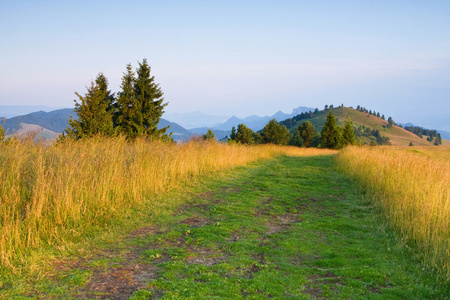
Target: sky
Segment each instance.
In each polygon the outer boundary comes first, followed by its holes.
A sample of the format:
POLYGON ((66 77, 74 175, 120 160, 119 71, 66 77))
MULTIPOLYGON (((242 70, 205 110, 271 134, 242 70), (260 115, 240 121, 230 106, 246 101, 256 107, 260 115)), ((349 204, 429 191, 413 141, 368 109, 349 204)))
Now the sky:
POLYGON ((129 62, 135 68, 145 57, 151 66, 152 74, 164 93, 167 113, 186 113, 196 111, 214 115, 223 115, 243 117, 251 115, 271 115, 280 110, 289 114, 295 107, 302 106, 323 108, 327 104, 353 106, 359 105, 392 117, 394 121, 450 131, 450 1, 381 0, 337 1, 240 0, 216 1, 44 1, 0 0, 0 105, 45 105, 55 107, 74 107, 75 92, 84 94, 88 85, 101 71, 107 77, 113 92, 119 92, 122 77, 129 62))

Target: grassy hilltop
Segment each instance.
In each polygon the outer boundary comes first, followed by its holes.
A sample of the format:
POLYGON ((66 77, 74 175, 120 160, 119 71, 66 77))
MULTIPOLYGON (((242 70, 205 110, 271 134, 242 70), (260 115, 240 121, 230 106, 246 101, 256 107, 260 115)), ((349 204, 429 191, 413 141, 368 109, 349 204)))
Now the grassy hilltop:
MULTIPOLYGON (((389 138, 390 143, 395 146, 408 146, 411 142, 416 146, 430 146, 434 144, 430 143, 425 138, 421 138, 414 134, 400 127, 395 125, 388 129, 388 121, 382 119, 376 116, 347 107, 337 107, 331 109, 334 116, 335 116, 338 126, 343 126, 349 116, 352 121, 354 128, 362 127, 371 129, 372 130, 379 130, 381 136, 389 138)), ((319 111, 313 114, 311 118, 301 120, 292 122, 288 120, 281 122, 282 124, 286 125, 291 132, 304 121, 310 121, 315 126, 316 131, 320 132, 325 124, 326 118, 330 110, 330 109, 319 111)), ((362 141, 361 142, 368 144, 373 140, 367 137, 362 136, 358 138, 362 141)))

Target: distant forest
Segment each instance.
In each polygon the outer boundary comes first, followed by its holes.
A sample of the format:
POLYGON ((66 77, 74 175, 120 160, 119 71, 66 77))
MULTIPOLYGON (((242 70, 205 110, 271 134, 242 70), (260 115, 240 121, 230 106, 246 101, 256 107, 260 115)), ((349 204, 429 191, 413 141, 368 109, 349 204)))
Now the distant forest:
POLYGON ((427 136, 427 141, 432 142, 433 142, 434 139, 434 144, 437 145, 441 145, 442 143, 442 139, 440 133, 439 133, 435 130, 424 129, 424 128, 416 126, 405 126, 404 129, 409 131, 415 134, 421 138, 423 138, 423 136, 427 136))

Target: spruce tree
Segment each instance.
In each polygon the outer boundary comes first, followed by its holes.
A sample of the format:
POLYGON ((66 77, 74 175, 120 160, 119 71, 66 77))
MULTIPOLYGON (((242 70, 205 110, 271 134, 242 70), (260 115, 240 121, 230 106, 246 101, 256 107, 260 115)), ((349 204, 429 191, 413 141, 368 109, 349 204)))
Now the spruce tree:
POLYGON ((331 110, 328 115, 325 123, 321 133, 322 140, 321 141, 322 146, 326 148, 334 149, 338 149, 342 147, 342 141, 341 132, 340 128, 336 125, 336 120, 331 110))
POLYGON ((255 139, 254 132, 244 124, 239 124, 237 129, 236 138, 235 137, 236 142, 243 144, 253 144, 255 143, 255 139))
POLYGON ((271 119, 262 130, 261 133, 263 143, 269 143, 279 145, 286 145, 288 142, 290 138, 290 133, 288 129, 283 125, 282 127, 275 119, 271 119))
POLYGON ((439 133, 434 139, 434 140, 433 144, 437 146, 442 144, 442 141, 441 136, 439 133))
POLYGON ((102 87, 97 83, 91 81, 91 86, 87 89, 87 93, 83 96, 77 93, 74 93, 79 97, 78 102, 74 99, 75 105, 74 111, 78 114, 78 119, 76 119, 71 116, 69 120, 69 126, 65 131, 67 137, 75 139, 80 139, 93 136, 99 134, 108 136, 112 136, 114 134, 114 130, 112 118, 112 112, 109 101, 107 88, 102 87))
POLYGON ((215 141, 215 134, 212 130, 211 128, 205 133, 207 134, 202 135, 203 139, 209 141, 215 141))
POLYGON ((105 97, 104 101, 109 104, 108 105, 107 111, 112 111, 114 106, 115 101, 115 97, 113 92, 112 94, 110 90, 108 90, 108 81, 106 77, 105 77, 103 73, 99 73, 96 78, 95 82, 98 86, 101 91, 105 93, 105 97))
POLYGON ((236 138, 236 130, 235 126, 233 126, 231 132, 230 136, 230 140, 235 140, 236 138))
POLYGON ((302 137, 303 146, 308 147, 310 146, 313 136, 314 138, 315 132, 315 127, 310 121, 306 121, 304 122, 298 126, 297 131, 299 132, 301 139, 302 137))
POLYGON ((122 76, 121 90, 118 94, 116 108, 117 106, 117 110, 115 116, 115 124, 118 128, 119 131, 129 137, 133 136, 136 131, 133 126, 134 122, 133 121, 135 117, 135 99, 134 86, 136 79, 131 64, 128 64, 126 73, 122 76))
POLYGON ((164 111, 163 109, 168 104, 164 102, 163 93, 158 85, 154 81, 154 76, 151 76, 151 69, 145 58, 142 63, 139 63, 139 67, 137 70, 137 77, 133 85, 135 100, 133 104, 133 117, 131 121, 132 132, 131 136, 145 136, 154 139, 162 139, 166 140, 170 138, 170 135, 165 134, 169 127, 160 128, 159 130, 157 126, 164 111))
POLYGON ((354 145, 355 143, 355 136, 352 124, 350 117, 349 116, 345 124, 342 135, 343 144, 346 145, 354 145))
POLYGON ((386 127, 391 128, 392 128, 395 123, 391 117, 389 117, 388 120, 388 126, 386 127))

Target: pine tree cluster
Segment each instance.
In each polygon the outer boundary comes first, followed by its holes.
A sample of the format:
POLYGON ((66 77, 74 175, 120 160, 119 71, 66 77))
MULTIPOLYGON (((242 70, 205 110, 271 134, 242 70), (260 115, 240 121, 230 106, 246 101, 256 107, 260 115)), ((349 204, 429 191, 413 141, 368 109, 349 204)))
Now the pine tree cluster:
POLYGON ((359 105, 358 105, 356 109, 357 110, 361 112, 370 113, 368 114, 373 115, 384 120, 385 120, 385 116, 383 115, 380 116, 380 113, 375 111, 367 110, 366 108, 359 105))
POLYGON ((439 133, 435 130, 431 130, 416 126, 405 126, 404 129, 409 131, 415 134, 421 138, 423 138, 424 135, 427 136, 427 141, 432 142, 436 145, 441 145, 442 143, 442 139, 440 133, 439 133))
POLYGON ((336 120, 331 110, 330 110, 323 128, 321 134, 321 143, 322 147, 326 148, 335 149, 339 149, 346 145, 351 145, 355 144, 355 137, 353 128, 350 116, 347 120, 343 128, 336 124, 336 120))
POLYGON ((231 143, 250 144, 267 144, 286 145, 290 141, 291 135, 288 129, 284 125, 280 125, 275 119, 271 119, 260 132, 255 132, 244 124, 238 124, 237 130, 233 125, 229 141, 231 143))
POLYGON ((78 100, 74 100, 75 104, 75 112, 79 115, 77 119, 71 117, 69 120, 69 125, 61 139, 67 138, 80 139, 90 137, 97 135, 112 136, 122 134, 130 138, 142 137, 147 137, 153 139, 169 140, 171 137, 165 133, 169 127, 159 128, 157 126, 164 111, 163 109, 168 104, 164 102, 163 93, 151 74, 151 69, 145 58, 134 73, 131 64, 127 64, 127 69, 122 78, 121 91, 115 96, 108 88, 108 79, 101 73, 97 76, 96 80, 92 82, 84 96, 77 93, 78 100))

